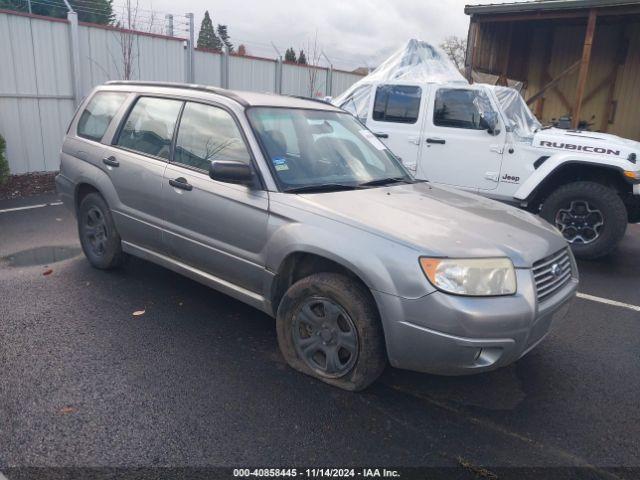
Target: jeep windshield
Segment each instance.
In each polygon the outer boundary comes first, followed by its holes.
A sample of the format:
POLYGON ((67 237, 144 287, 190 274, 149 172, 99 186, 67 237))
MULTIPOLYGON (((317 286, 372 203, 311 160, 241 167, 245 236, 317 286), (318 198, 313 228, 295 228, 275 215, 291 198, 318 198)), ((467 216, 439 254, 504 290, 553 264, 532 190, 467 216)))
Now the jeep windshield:
POLYGON ((272 171, 282 191, 293 193, 308 193, 376 187, 400 183, 410 183, 415 182, 396 157, 367 129, 349 114, 335 111, 297 109, 270 107, 253 107, 248 110, 248 117, 261 143, 272 171))
POLYGON ((495 94, 506 120, 507 124, 517 136, 523 139, 529 139, 541 128, 541 124, 536 118, 518 91, 509 87, 497 86, 493 86, 495 94))

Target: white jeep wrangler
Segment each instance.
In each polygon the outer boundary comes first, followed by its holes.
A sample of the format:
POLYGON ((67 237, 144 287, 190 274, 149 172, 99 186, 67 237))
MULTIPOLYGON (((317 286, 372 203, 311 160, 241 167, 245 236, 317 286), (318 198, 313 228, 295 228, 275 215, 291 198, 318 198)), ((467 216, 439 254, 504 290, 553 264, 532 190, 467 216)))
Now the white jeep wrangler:
POLYGON ((576 256, 583 258, 595 258, 611 253, 624 235, 628 222, 640 222, 640 166, 637 162, 640 155, 640 143, 608 134, 542 127, 517 91, 511 88, 458 82, 434 83, 404 81, 363 82, 333 102, 355 115, 389 147, 418 178, 461 188, 516 205, 539 214, 557 227, 571 245, 576 256))

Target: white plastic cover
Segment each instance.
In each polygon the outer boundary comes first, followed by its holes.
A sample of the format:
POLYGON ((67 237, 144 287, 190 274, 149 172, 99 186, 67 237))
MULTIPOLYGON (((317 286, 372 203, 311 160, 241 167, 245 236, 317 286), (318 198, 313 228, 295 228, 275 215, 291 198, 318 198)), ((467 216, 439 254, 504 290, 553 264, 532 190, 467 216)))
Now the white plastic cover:
POLYGON ((517 136, 524 138, 530 138, 541 128, 541 124, 536 118, 518 91, 510 87, 486 85, 487 88, 493 89, 507 122, 517 136))
POLYGON ((370 86, 372 82, 390 82, 399 80, 420 83, 448 83, 453 82, 468 83, 445 53, 439 48, 426 42, 415 39, 411 39, 400 49, 394 53, 371 73, 353 85, 341 95, 334 99, 333 103, 347 109, 351 106, 351 113, 362 119, 367 117, 362 111, 368 104, 370 89, 362 86, 370 86))

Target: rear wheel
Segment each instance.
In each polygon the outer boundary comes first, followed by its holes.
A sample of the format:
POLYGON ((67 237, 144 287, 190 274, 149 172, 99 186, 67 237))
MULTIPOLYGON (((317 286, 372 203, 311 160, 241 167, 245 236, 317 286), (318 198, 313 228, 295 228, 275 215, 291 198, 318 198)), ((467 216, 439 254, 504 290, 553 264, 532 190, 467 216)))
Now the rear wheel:
POLYGON ((546 198, 541 211, 541 216, 554 225, 571 245, 573 252, 577 257, 585 259, 592 259, 604 256, 612 252, 625 234, 627 223, 627 212, 623 202, 615 190, 598 183, 585 181, 570 183, 559 188, 546 198))
POLYGON ((279 346, 286 360, 293 368, 333 385, 348 390, 362 390, 378 378, 386 364, 383 334, 378 313, 370 294, 360 283, 343 275, 328 273, 320 273, 303 278, 290 287, 284 296, 278 309, 276 322, 279 346))
POLYGON ((110 210, 102 196, 97 193, 89 193, 81 200, 78 210, 78 232, 83 251, 92 266, 101 269, 109 269, 117 267, 123 263, 124 257, 121 245, 121 240, 112 218, 110 210))

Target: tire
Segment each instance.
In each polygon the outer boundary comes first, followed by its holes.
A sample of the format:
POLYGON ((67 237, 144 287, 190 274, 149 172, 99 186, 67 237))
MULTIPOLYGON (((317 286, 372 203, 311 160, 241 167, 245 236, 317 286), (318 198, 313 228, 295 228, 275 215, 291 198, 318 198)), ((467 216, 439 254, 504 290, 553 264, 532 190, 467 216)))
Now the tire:
POLYGON ((106 270, 121 266, 124 260, 124 253, 122 252, 121 239, 118 233, 109 208, 102 196, 97 193, 89 193, 81 200, 78 210, 78 232, 83 252, 93 267, 106 270))
POLYGON ((584 259, 593 259, 605 256, 613 252, 626 232, 628 217, 624 203, 616 191, 599 183, 584 181, 579 181, 562 186, 549 195, 544 202, 540 213, 543 218, 559 229, 571 244, 572 249, 576 257, 584 259), (579 224, 577 229, 571 226, 571 218, 579 224), (571 216, 572 212, 585 213, 586 205, 586 215, 571 216), (600 227, 592 228, 591 224, 600 223, 600 227), (587 223, 591 225, 585 227, 587 223), (595 235, 592 239, 590 235, 595 235))
POLYGON ((386 365, 386 356, 383 333, 379 316, 370 292, 359 283, 343 275, 331 273, 317 273, 304 278, 292 285, 284 295, 277 311, 276 322, 278 341, 282 354, 292 368, 332 385, 350 391, 358 391, 367 387, 379 377, 386 365), (308 345, 307 351, 315 350, 314 356, 303 354, 302 345, 308 345), (330 368, 329 356, 333 359, 332 365, 338 368, 330 368), (355 335, 355 346, 352 342, 355 335))

